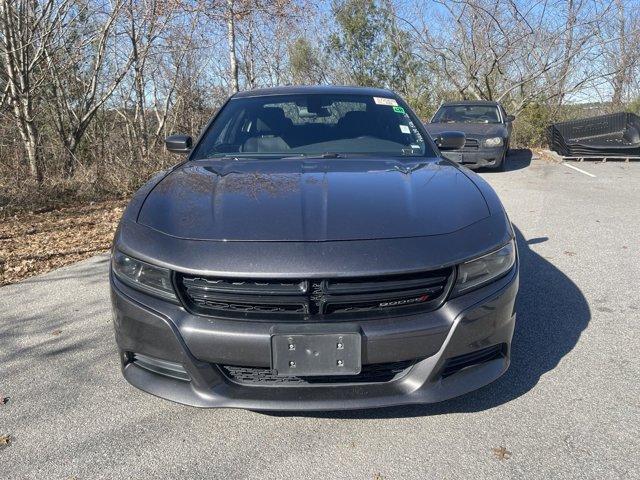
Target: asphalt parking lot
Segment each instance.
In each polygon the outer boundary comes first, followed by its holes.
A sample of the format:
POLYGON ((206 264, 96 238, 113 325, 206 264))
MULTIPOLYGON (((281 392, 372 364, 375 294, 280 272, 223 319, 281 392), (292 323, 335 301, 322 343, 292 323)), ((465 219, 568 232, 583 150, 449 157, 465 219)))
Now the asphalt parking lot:
POLYGON ((121 377, 113 339, 107 280, 107 256, 102 256, 0 289, 0 394, 10 398, 0 409, 0 435, 10 435, 11 444, 0 448, 0 479, 184 478, 308 478, 329 479, 532 478, 640 478, 640 337, 638 320, 640 316, 640 163, 586 163, 569 166, 532 159, 526 151, 512 157, 507 173, 481 173, 498 191, 517 230, 521 260, 521 286, 511 368, 500 380, 478 391, 442 404, 367 411, 298 415, 266 414, 237 410, 202 410, 178 405, 138 392, 121 377))

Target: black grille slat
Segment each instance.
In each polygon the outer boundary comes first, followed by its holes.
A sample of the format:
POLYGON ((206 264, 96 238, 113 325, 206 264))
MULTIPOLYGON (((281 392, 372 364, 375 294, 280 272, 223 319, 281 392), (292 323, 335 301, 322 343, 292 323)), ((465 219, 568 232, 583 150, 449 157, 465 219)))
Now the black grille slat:
POLYGON ((328 295, 324 297, 329 302, 342 298, 347 298, 346 303, 351 299, 363 301, 368 301, 377 300, 382 301, 406 297, 417 296, 423 294, 430 295, 428 296, 437 295, 443 289, 443 285, 434 286, 418 289, 405 290, 400 292, 396 291, 390 292, 379 292, 371 294, 343 295, 328 295))
POLYGON ((307 313, 306 306, 304 305, 290 304, 272 304, 239 303, 229 302, 211 301, 196 299, 195 298, 194 303, 202 307, 222 311, 252 313, 295 313, 302 314, 307 313))
POLYGON ((237 383, 252 385, 285 385, 289 384, 300 386, 306 384, 364 383, 379 383, 388 382, 403 376, 416 361, 410 360, 390 363, 364 365, 360 374, 354 375, 300 377, 290 376, 278 376, 271 368, 261 367, 250 367, 218 365, 227 378, 237 383))
POLYGON ((252 303, 277 305, 282 304, 304 304, 304 297, 298 296, 268 296, 266 295, 256 296, 229 294, 223 295, 207 292, 194 291, 194 290, 187 288, 186 291, 188 295, 192 300, 215 301, 222 301, 236 303, 252 303))
POLYGON ((266 320, 273 318, 285 320, 309 320, 316 317, 320 320, 348 318, 358 314, 385 315, 396 312, 421 311, 436 307, 444 297, 453 277, 453 269, 449 268, 413 274, 309 280, 305 279, 290 280, 214 278, 176 274, 176 282, 181 297, 186 307, 195 313, 227 318, 266 320))
POLYGON ((400 307, 406 307, 413 306, 428 302, 439 297, 444 290, 444 286, 439 286, 400 292, 370 294, 353 296, 347 296, 347 299, 341 296, 329 296, 326 301, 325 306, 325 313, 352 312, 362 312, 376 310, 383 308, 400 307), (394 305, 383 306, 387 303, 394 303, 394 305))
POLYGON ((479 140, 472 138, 468 138, 468 136, 465 140, 465 143, 463 148, 468 149, 478 149, 479 147, 479 140))
POLYGON ((186 288, 207 292, 222 292, 268 295, 293 295, 306 292, 308 288, 308 282, 303 281, 295 282, 260 281, 247 281, 239 280, 231 281, 219 278, 217 279, 210 279, 199 277, 184 277, 183 282, 186 288))
POLYGON ((371 292, 393 291, 400 290, 406 290, 410 288, 415 288, 426 287, 446 283, 447 277, 445 276, 425 277, 410 278, 405 280, 397 281, 383 280, 378 282, 370 281, 356 281, 334 280, 325 282, 325 291, 332 294, 348 293, 371 292))

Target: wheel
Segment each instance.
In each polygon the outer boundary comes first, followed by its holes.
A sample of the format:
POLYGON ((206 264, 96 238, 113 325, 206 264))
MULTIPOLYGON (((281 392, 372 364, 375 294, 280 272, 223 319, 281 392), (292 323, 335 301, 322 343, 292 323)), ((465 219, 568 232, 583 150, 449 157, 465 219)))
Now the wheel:
POLYGON ((494 166, 493 165, 493 170, 498 171, 504 172, 506 170, 507 156, 507 151, 506 149, 499 162, 494 166))

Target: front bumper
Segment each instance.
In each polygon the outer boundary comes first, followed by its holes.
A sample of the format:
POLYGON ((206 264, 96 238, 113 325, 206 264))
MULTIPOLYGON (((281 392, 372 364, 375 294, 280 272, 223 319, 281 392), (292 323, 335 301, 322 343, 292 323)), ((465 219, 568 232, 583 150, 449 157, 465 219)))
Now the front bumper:
MULTIPOLYGON (((224 374, 218 365, 232 365, 252 367, 271 367, 271 335, 275 328, 285 330, 292 323, 225 321, 191 315, 180 306, 147 295, 132 289, 111 277, 111 291, 116 337, 125 378, 133 385, 147 392, 176 402, 199 407, 232 407, 256 410, 342 410, 437 402, 463 394, 490 383, 507 370, 509 363, 510 347, 515 321, 514 303, 518 287, 517 264, 508 275, 490 285, 448 301, 437 310, 410 316, 361 321, 354 326, 362 333, 362 365, 412 360, 416 361, 404 375, 391 381, 376 383, 342 383, 269 386, 240 384, 224 374), (443 369, 448 365, 447 360, 498 345, 501 349, 501 355, 488 361, 469 366, 443 377, 443 369), (190 380, 182 380, 145 368, 133 360, 134 354, 147 356, 182 365, 190 380)), ((315 324, 316 331, 335 333, 336 323, 315 324)))
POLYGON ((501 147, 491 148, 464 149, 456 151, 450 151, 442 152, 442 155, 450 160, 463 165, 469 168, 493 167, 499 164, 505 154, 505 146, 499 146, 501 147))

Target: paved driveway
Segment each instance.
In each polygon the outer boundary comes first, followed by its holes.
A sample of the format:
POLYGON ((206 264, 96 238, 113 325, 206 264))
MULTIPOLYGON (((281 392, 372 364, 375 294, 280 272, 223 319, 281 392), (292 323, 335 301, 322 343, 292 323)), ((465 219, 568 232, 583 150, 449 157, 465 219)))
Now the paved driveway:
POLYGON ((177 405, 141 393, 122 379, 116 357, 108 299, 107 259, 104 255, 0 290, 0 393, 11 398, 0 409, 0 434, 11 434, 11 445, 0 449, 0 478, 92 479, 97 478, 304 478, 331 479, 524 478, 640 478, 640 290, 640 163, 575 164, 582 172, 560 165, 528 160, 523 154, 512 160, 508 173, 481 173, 498 191, 518 231, 522 262, 518 320, 510 371, 493 385, 449 402, 431 406, 293 416, 264 414, 235 410, 202 410, 177 405))

